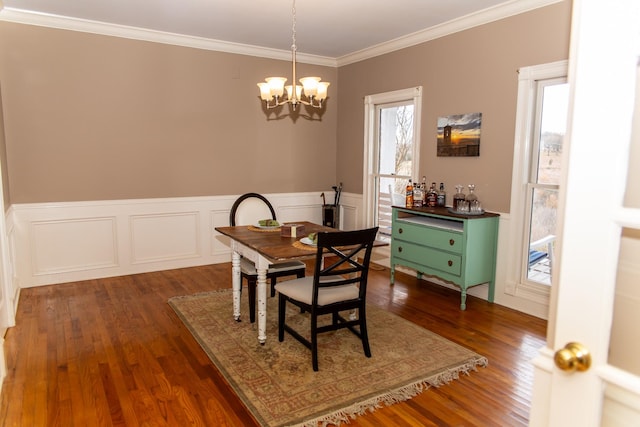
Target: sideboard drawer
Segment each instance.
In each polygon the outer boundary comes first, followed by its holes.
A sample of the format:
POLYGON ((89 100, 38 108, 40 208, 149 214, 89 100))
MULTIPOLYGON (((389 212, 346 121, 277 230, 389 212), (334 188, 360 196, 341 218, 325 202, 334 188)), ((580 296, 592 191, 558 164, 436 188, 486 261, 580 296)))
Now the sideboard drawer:
POLYGON ((460 254, 463 247, 463 233, 443 229, 433 228, 401 221, 393 222, 393 237, 403 241, 419 243, 423 245, 460 254))
POLYGON ((394 241, 392 245, 393 256, 418 264, 423 265, 428 268, 458 276, 461 274, 462 257, 456 254, 443 251, 404 241, 394 241))

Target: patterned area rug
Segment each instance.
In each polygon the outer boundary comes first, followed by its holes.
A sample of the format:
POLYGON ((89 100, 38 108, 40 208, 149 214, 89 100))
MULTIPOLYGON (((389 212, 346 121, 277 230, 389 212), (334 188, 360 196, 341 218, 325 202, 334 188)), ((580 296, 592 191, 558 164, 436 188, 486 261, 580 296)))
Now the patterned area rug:
MULTIPOLYGON (((410 399, 431 386, 439 386, 488 363, 487 359, 395 315, 373 306, 368 307, 367 317, 372 357, 368 359, 364 354, 360 340, 347 329, 321 334, 319 338, 319 372, 313 372, 311 364, 311 351, 286 333, 284 343, 277 340, 277 298, 268 298, 267 319, 267 343, 261 346, 257 339, 257 324, 248 323, 248 302, 244 291, 241 308, 244 321, 237 323, 232 318, 232 292, 228 290, 170 298, 169 303, 259 423, 265 426, 301 426, 336 425, 382 406, 410 399)), ((291 319, 286 321, 302 332, 309 330, 308 316, 292 308, 287 314, 291 319)))

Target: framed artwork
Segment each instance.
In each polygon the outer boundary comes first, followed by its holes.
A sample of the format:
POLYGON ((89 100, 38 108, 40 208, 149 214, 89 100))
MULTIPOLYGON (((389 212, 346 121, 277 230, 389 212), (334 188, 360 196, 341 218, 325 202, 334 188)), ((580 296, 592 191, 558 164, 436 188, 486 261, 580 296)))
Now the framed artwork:
POLYGON ((437 127, 437 156, 452 157, 465 157, 467 156, 476 157, 480 155, 480 134, 482 113, 466 113, 468 114, 452 115, 438 118, 437 127))

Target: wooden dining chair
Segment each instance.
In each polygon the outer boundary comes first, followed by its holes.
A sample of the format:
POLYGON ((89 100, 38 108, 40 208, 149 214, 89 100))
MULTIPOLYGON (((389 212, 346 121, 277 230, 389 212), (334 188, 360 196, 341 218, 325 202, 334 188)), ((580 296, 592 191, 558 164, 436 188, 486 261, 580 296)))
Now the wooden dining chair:
MULTIPOLYGON (((234 203, 231 208, 229 221, 231 226, 242 225, 257 225, 260 220, 267 219, 277 220, 276 215, 272 205, 263 195, 256 193, 246 193, 239 197, 234 203)), ((267 271, 267 281, 270 281, 271 291, 271 296, 275 297, 275 286, 279 277, 294 276, 301 278, 305 277, 306 264, 301 261, 289 261, 272 264, 267 271)), ((241 260, 241 280, 246 278, 248 291, 250 320, 251 324, 255 322, 256 308, 256 291, 258 274, 254 263, 243 257, 241 260)))
POLYGON ((314 273, 313 277, 306 277, 278 283, 275 288, 278 293, 278 339, 283 342, 285 330, 312 351, 312 369, 318 372, 318 334, 343 328, 347 328, 361 339, 366 357, 371 357, 366 320, 366 297, 368 273, 372 250, 378 227, 362 230, 318 233, 314 273), (288 301, 301 309, 301 313, 296 315, 308 315, 310 319, 310 340, 304 337, 302 333, 286 324, 286 305, 288 301), (317 317, 331 313, 331 323, 319 326, 317 317), (342 317, 343 311, 351 311, 353 316, 342 317))

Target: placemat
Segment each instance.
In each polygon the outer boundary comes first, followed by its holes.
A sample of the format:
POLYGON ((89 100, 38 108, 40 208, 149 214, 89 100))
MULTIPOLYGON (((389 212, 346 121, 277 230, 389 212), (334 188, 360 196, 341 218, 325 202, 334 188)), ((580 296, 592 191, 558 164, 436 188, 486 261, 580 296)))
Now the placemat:
POLYGON ((315 246, 307 245, 299 241, 295 241, 295 242, 291 244, 298 249, 300 249, 313 252, 317 251, 317 247, 315 246))
POLYGON ((281 227, 273 228, 261 228, 251 225, 249 225, 248 228, 249 230, 259 232, 279 232, 281 231, 281 227))

